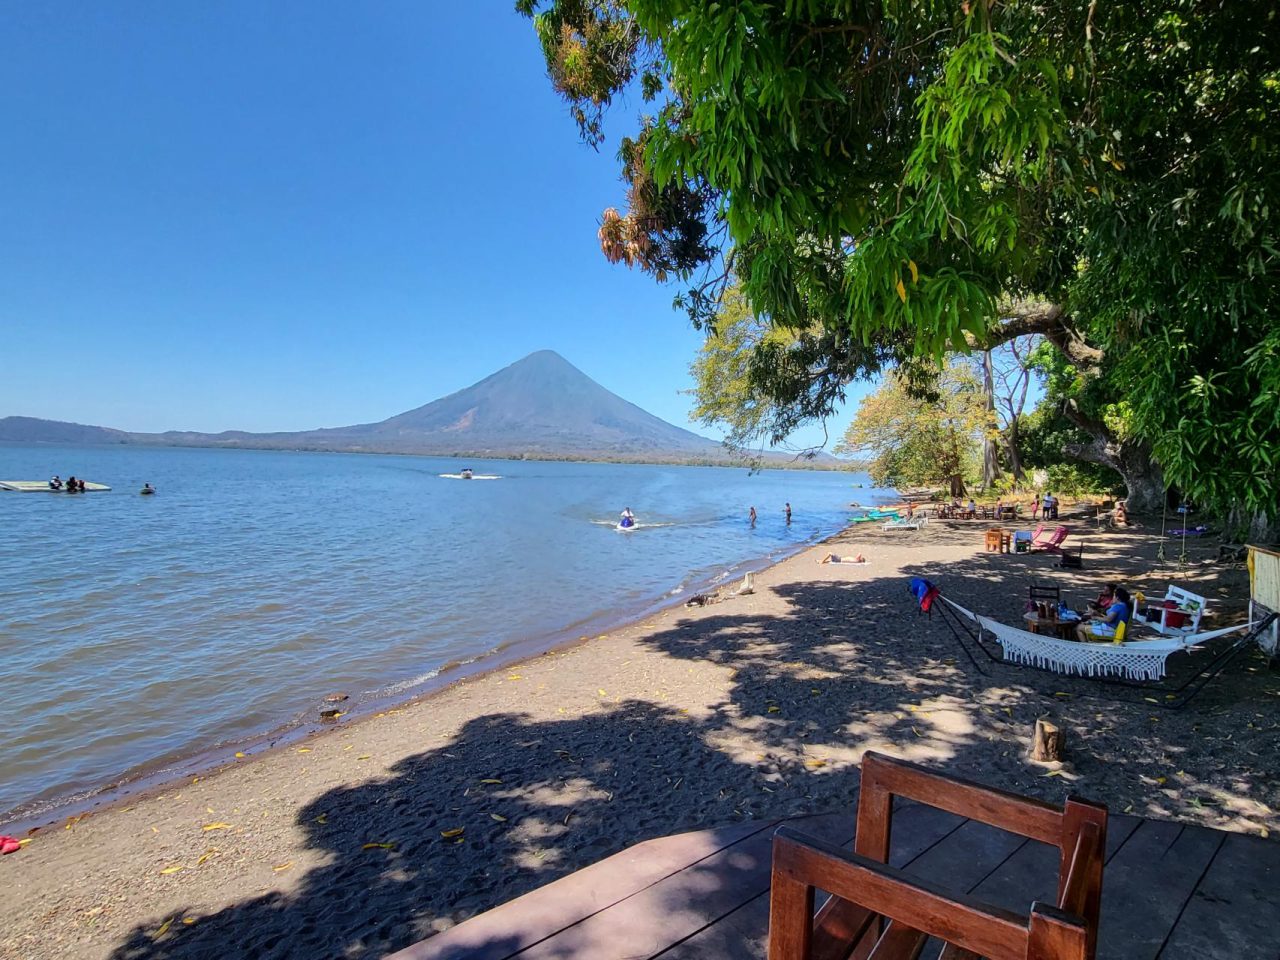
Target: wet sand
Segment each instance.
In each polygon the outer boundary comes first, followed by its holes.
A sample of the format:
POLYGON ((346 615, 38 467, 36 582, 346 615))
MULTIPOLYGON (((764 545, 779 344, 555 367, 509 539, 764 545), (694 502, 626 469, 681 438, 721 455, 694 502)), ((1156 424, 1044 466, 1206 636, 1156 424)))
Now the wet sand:
POLYGON ((1074 793, 1106 802, 1112 810, 1260 834, 1280 828, 1276 766, 1280 681, 1255 649, 1242 657, 1183 711, 1167 711, 1136 693, 992 663, 975 670, 939 618, 922 618, 906 588, 910 575, 929 575, 958 603, 1016 624, 1032 577, 1060 584, 1067 599, 1080 606, 1111 578, 1160 596, 1171 579, 1207 596, 1219 624, 1242 619, 1249 585, 1243 568, 1198 562, 1216 555, 1216 542, 1193 542, 1191 565, 1155 564, 1156 538, 1146 530, 1095 532, 1092 520, 1066 520, 1087 541, 1084 570, 1060 570, 1052 556, 984 554, 981 522, 936 522, 917 532, 855 528, 755 576, 756 593, 690 608, 674 608, 603 637, 459 683, 440 693, 84 818, 36 832, 21 852, 0 858, 0 956, 20 958, 378 957, 645 838, 747 819, 840 809, 851 804, 861 752, 874 748, 1050 800, 1074 793), (1049 768, 1026 760, 1026 742, 1036 717, 1048 714, 1067 731, 1068 761, 1049 768), (860 552, 871 561, 861 566, 817 564, 822 554, 860 552))

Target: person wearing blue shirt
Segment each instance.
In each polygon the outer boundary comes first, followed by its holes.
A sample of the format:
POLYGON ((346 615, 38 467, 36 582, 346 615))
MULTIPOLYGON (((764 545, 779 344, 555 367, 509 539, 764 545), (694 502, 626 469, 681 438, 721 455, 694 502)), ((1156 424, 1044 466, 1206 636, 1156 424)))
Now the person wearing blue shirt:
POLYGON ((1077 629, 1077 634, 1080 640, 1090 642, 1114 639, 1120 623, 1128 624, 1130 617, 1130 594, 1123 588, 1116 587, 1113 602, 1106 610, 1105 619, 1082 624, 1077 629))

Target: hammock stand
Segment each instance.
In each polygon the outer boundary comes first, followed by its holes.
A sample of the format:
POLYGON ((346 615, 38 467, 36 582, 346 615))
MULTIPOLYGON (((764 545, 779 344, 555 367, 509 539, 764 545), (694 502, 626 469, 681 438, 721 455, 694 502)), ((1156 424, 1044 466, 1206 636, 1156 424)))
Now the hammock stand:
MULTIPOLYGON (((958 644, 980 674, 987 676, 988 672, 979 662, 974 652, 980 653, 991 662, 1015 666, 1025 666, 1063 679, 1091 681, 1106 685, 1161 692, 1165 694, 1165 700, 1143 699, 1147 703, 1154 703, 1166 709, 1177 710, 1183 707, 1228 666, 1230 662, 1274 622, 1280 614, 1271 613, 1263 619, 1222 631, 1247 628, 1247 632, 1214 655, 1213 659, 1177 686, 1164 685, 1160 679, 1133 680, 1111 675, 1084 675, 1056 670, 1033 659, 1020 662, 1007 658, 997 640, 995 652, 982 639, 989 631, 983 628, 980 619, 976 619, 977 630, 955 611, 964 609, 939 595, 942 605, 933 604, 941 611, 941 619, 947 624, 958 644)), ((1189 645, 1183 649, 1188 652, 1196 648, 1189 645)))

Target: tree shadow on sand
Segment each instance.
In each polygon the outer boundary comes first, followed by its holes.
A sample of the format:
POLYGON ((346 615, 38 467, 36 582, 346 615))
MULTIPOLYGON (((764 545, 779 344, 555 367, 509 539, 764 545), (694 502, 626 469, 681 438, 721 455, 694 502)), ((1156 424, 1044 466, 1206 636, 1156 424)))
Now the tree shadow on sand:
MULTIPOLYGON (((1219 778, 1216 759, 1190 751, 1219 726, 1239 726, 1276 687, 1237 669, 1199 704, 1180 714, 1156 711, 1148 704, 1096 700, 1035 672, 997 665, 984 675, 968 664, 941 623, 920 616, 901 576, 888 578, 784 584, 775 590, 790 603, 786 615, 756 614, 728 602, 640 640, 669 658, 719 664, 733 670, 725 697, 698 716, 643 699, 629 699, 601 712, 551 721, 512 711, 478 717, 447 743, 403 759, 384 777, 331 790, 297 815, 308 843, 330 859, 304 876, 295 891, 251 898, 206 916, 172 904, 151 923, 136 927, 112 955, 115 960, 239 957, 378 957, 648 838, 748 820, 852 809, 857 783, 855 763, 869 747, 928 762, 999 786, 1060 801, 1067 791, 1099 796, 1117 811, 1205 820, 1204 810, 1238 815, 1272 791, 1260 775, 1236 769, 1219 778), (1050 711, 1073 733, 1073 771, 1050 779, 1023 760, 1025 738, 1036 717, 1050 711), (1195 762, 1211 776, 1175 776, 1195 762)), ((937 566, 928 573, 959 594, 1024 596, 1030 566, 991 561, 937 566)), ((1228 750, 1220 762, 1240 764, 1228 750)))

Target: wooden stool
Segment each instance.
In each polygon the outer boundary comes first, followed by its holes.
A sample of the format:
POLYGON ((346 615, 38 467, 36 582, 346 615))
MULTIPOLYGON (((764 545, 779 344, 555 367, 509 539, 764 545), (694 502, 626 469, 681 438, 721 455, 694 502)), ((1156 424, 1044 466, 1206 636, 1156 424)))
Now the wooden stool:
POLYGON ((986 531, 985 538, 985 548, 987 552, 1000 552, 1002 540, 1002 531, 998 528, 991 528, 986 531))
POLYGON ((1012 544, 1012 535, 1006 532, 1001 534, 1000 548, 1000 552, 1005 553, 1010 553, 1012 544))

